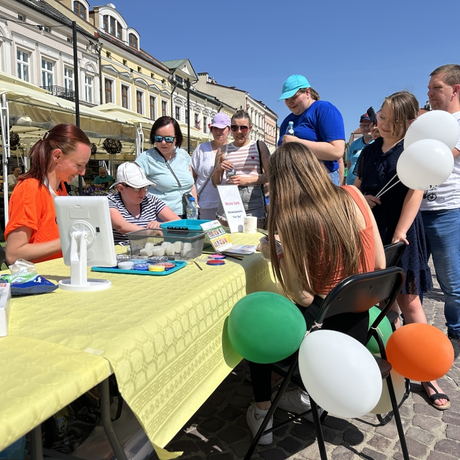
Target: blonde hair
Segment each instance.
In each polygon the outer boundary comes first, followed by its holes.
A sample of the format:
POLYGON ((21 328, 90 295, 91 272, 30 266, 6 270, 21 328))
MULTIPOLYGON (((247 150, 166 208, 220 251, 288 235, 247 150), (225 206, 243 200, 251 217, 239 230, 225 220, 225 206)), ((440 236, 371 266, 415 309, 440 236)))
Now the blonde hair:
POLYGON ((403 132, 401 139, 405 134, 409 126, 409 122, 417 118, 419 113, 419 105, 415 96, 411 93, 407 91, 400 91, 385 98, 382 107, 386 102, 392 112, 393 123, 392 124, 392 135, 397 135, 402 130, 403 132))
MULTIPOLYGON (((334 185, 330 179, 325 168, 305 145, 293 142, 280 146, 270 158, 270 186, 269 241, 271 254, 276 254, 274 233, 279 233, 282 239, 284 254, 287 262, 294 270, 293 276, 297 277, 300 288, 313 295, 333 287, 338 280, 338 276, 345 277, 359 272, 361 267, 365 266, 365 255, 357 219, 356 206, 350 195, 343 189, 334 185)), ((291 291, 287 282, 283 279, 278 258, 273 256, 272 261, 273 273, 287 296, 293 299, 295 294, 291 291)))

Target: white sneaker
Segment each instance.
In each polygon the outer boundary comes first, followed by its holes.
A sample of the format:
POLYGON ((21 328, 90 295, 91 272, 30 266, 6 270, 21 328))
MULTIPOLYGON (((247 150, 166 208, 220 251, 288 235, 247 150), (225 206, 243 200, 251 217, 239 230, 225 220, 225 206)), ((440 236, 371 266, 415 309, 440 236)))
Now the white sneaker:
MULTIPOLYGON (((307 392, 302 390, 298 387, 288 390, 287 390, 282 397, 279 403, 278 408, 296 414, 302 413, 311 409, 311 406, 309 396, 307 392)), ((313 423, 313 415, 314 414, 310 413, 303 416, 306 420, 313 423)), ((319 413, 320 417, 323 411, 321 408, 319 413)), ((271 400, 273 400, 276 395, 275 392, 271 400)))
MULTIPOLYGON (((265 417, 269 410, 262 410, 256 407, 256 403, 252 403, 249 407, 247 411, 246 418, 247 423, 252 433, 253 437, 256 435, 265 417)), ((269 433, 264 435, 259 439, 258 444, 265 445, 271 444, 273 441, 273 433, 269 433)), ((273 427, 273 418, 267 423, 266 429, 269 429, 273 427)))

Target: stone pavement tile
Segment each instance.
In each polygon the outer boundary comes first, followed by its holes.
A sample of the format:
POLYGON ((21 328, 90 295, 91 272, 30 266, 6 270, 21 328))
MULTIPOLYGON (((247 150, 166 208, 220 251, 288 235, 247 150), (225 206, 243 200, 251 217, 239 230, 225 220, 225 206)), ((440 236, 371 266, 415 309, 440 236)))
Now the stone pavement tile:
POLYGON ((345 446, 337 446, 332 453, 331 458, 335 460, 353 460, 355 457, 355 452, 351 450, 345 446))
MULTIPOLYGON (((449 424, 450 425, 447 425, 446 433, 446 437, 453 440, 460 441, 460 427, 458 426, 453 425, 449 424)), ((460 454, 459 452, 459 456, 460 458, 460 454)))
POLYGON ((427 446, 431 446, 434 442, 436 438, 436 436, 429 432, 425 430, 423 430, 417 427, 411 427, 406 431, 405 436, 406 434, 406 439, 414 439, 418 441, 416 442, 420 442, 427 446))
POLYGON ((373 450, 369 448, 364 448, 360 457, 375 460, 387 460, 389 457, 385 454, 382 453, 378 451, 373 450))
POLYGON ((393 443, 392 441, 387 438, 384 437, 379 435, 375 435, 371 437, 367 443, 370 447, 374 448, 377 452, 384 452, 388 450, 389 448, 393 443))
MULTIPOLYGON (((410 437, 406 437, 406 442, 409 453, 411 457, 419 459, 426 458, 431 449, 430 449, 424 444, 410 437)), ((401 453, 401 448, 399 438, 395 445, 395 449, 401 453)))
POLYGON ((449 410, 442 412, 442 420, 444 423, 451 424, 458 426, 460 426, 460 413, 456 413, 450 410, 449 410))
POLYGON ((441 430, 446 427, 445 426, 441 419, 437 419, 433 417, 425 417, 427 416, 416 414, 412 420, 412 425, 427 431, 431 432, 441 430))
POLYGON ((453 456, 440 452, 435 451, 431 451, 428 456, 427 459, 428 460, 458 460, 458 455, 453 456))
POLYGON ((455 441, 450 439, 444 439, 435 444, 435 450, 441 452, 451 455, 457 455, 457 459, 459 457, 460 453, 460 442, 455 441))

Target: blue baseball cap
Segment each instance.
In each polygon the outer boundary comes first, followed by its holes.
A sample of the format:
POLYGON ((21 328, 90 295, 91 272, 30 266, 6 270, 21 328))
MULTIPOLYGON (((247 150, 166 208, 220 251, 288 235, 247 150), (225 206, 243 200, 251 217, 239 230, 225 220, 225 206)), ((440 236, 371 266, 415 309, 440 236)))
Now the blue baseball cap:
POLYGON ((300 75, 292 75, 284 82, 281 97, 277 100, 282 100, 287 99, 295 95, 299 89, 312 87, 311 86, 308 81, 304 76, 300 75))

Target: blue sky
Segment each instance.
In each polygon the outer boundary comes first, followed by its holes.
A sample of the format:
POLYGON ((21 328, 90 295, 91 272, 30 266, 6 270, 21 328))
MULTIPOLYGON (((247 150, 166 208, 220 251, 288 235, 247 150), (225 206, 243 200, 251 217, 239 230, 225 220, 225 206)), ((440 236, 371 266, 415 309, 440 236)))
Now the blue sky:
POLYGON ((189 58, 196 72, 207 72, 221 84, 247 90, 255 99, 264 101, 279 117, 278 125, 289 113, 283 102, 277 102, 284 80, 292 74, 303 74, 322 97, 338 107, 344 118, 347 141, 351 132, 358 127, 359 117, 372 105, 377 111, 385 96, 401 90, 408 90, 415 94, 422 106, 427 102, 426 92, 430 72, 440 65, 460 62, 460 52, 458 0, 439 0, 434 2, 409 0, 369 2, 349 0, 322 1, 292 0, 288 1, 234 0, 227 2, 210 2, 179 0, 172 2, 153 0, 117 0, 115 7, 141 35, 141 47, 161 61, 175 59, 189 58))

